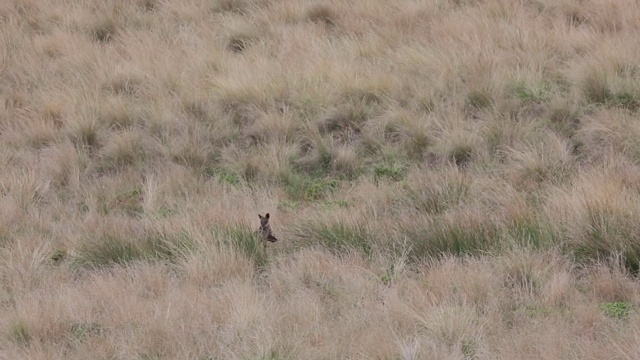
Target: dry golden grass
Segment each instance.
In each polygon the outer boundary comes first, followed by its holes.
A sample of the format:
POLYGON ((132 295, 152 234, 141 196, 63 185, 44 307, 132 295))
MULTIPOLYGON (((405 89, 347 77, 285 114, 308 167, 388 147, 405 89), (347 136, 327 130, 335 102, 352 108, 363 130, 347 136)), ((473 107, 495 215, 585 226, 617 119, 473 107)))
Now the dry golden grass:
POLYGON ((640 5, 634 0, 489 0, 313 1, 205 0, 68 1, 4 0, 0 2, 0 359, 527 359, 633 359, 640 345, 640 282, 640 122, 640 5), (277 242, 266 247, 254 236, 259 214, 269 212, 277 242))

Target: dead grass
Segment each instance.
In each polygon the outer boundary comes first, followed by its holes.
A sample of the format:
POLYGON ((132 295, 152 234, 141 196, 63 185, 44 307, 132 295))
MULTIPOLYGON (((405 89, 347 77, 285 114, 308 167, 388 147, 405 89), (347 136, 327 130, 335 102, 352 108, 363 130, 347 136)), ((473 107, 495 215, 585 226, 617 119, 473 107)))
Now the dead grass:
POLYGON ((640 6, 633 0, 453 1, 281 1, 223 0, 103 2, 7 0, 0 7, 0 359, 171 359, 502 358, 634 358, 640 343, 639 284, 640 126, 640 47, 636 41, 640 23, 640 6), (269 212, 278 242, 265 247, 256 236, 257 214, 269 212))

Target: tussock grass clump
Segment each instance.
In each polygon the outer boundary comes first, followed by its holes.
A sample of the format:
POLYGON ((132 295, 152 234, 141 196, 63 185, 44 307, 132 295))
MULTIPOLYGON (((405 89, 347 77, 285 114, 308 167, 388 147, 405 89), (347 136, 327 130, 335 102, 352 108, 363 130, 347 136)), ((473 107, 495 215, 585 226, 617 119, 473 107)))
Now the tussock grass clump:
POLYGON ((337 179, 329 178, 315 177, 295 172, 288 172, 280 180, 284 186, 284 190, 293 201, 313 201, 325 198, 327 196, 336 189, 339 183, 337 179))
POLYGON ((250 2, 246 0, 216 0, 212 2, 212 7, 213 11, 218 12, 225 12, 237 14, 242 14, 246 13, 249 9, 250 2))
POLYGON ((134 109, 121 98, 112 98, 105 101, 103 107, 99 110, 98 118, 98 122, 114 129, 125 129, 134 126, 138 122, 137 115, 134 113, 134 109))
POLYGON ((259 31, 256 29, 249 28, 245 29, 239 29, 232 32, 228 37, 226 43, 226 48, 233 53, 237 53, 238 54, 243 53, 246 49, 260 40, 259 31))
POLYGON ((520 100, 525 103, 544 103, 549 101, 551 96, 550 90, 550 85, 545 83, 541 84, 529 83, 524 80, 519 80, 514 83, 512 87, 515 96, 520 100))
POLYGON ((568 240, 566 246, 576 257, 578 261, 594 261, 600 259, 605 259, 616 254, 620 254, 626 266, 632 271, 637 272, 640 264, 639 230, 634 220, 637 206, 632 190, 623 185, 620 180, 597 172, 592 172, 588 178, 585 173, 572 191, 558 194, 556 199, 549 204, 560 221, 558 230, 565 234, 568 240))
POLYGON ((107 82, 103 85, 103 89, 114 94, 114 95, 118 95, 134 97, 139 95, 142 89, 143 83, 143 79, 135 75, 119 74, 112 78, 107 82))
POLYGON ((518 146, 525 151, 514 149, 506 149, 507 156, 511 162, 510 169, 513 173, 514 179, 514 183, 524 188, 535 189, 539 184, 560 183, 569 178, 574 171, 574 159, 572 145, 563 138, 551 133, 546 137, 540 140, 540 145, 528 144, 524 146, 518 146))
POLYGON ((374 174, 374 180, 377 182, 384 179, 388 179, 393 181, 397 181, 402 180, 405 176, 405 167, 400 163, 396 161, 390 162, 375 165, 373 170, 374 174))
POLYGON ((475 109, 480 109, 488 107, 493 103, 492 99, 490 94, 485 91, 474 90, 467 93, 466 103, 468 107, 475 109))
POLYGON ((505 236, 521 246, 530 247, 537 249, 543 249, 552 247, 560 241, 558 238, 558 234, 554 232, 553 226, 545 219, 541 219, 531 215, 527 217, 515 217, 509 225, 508 223, 505 236))
POLYGON ((137 5, 145 11, 149 11, 150 12, 158 10, 159 2, 158 0, 137 0, 137 5))
POLYGON ((10 339, 16 343, 21 346, 28 346, 32 338, 28 326, 25 322, 21 321, 15 321, 10 325, 9 334, 10 339))
POLYGON ((216 109, 212 105, 207 99, 195 99, 189 98, 183 100, 183 108, 187 115, 197 120, 202 123, 209 124, 213 123, 216 118, 216 109))
POLYGON ((582 85, 582 89, 584 97, 589 103, 598 104, 604 104, 612 98, 612 93, 609 86, 607 73, 601 70, 593 69, 592 71, 585 75, 582 85))
POLYGON ((338 220, 340 221, 328 222, 311 221, 296 229, 296 236, 308 244, 318 244, 337 254, 353 251, 361 252, 368 257, 372 256, 375 241, 373 235, 368 228, 366 224, 360 223, 352 223, 345 220, 338 220))
POLYGON ((267 264, 269 259, 266 250, 265 240, 255 234, 255 231, 245 224, 243 224, 233 227, 222 228, 214 229, 214 235, 219 242, 220 248, 223 251, 225 246, 229 246, 239 253, 243 255, 253 263, 256 269, 263 269, 267 264))
POLYGON ((437 257, 448 254, 458 255, 471 254, 479 254, 487 250, 497 251, 501 248, 500 229, 485 215, 465 213, 446 216, 429 221, 415 219, 416 224, 405 225, 400 227, 400 233, 409 240, 412 247, 410 255, 413 260, 418 260, 433 256, 437 257))
POLYGON ((151 232, 143 238, 136 238, 132 235, 122 234, 107 234, 95 238, 87 236, 81 240, 79 246, 74 250, 72 261, 74 267, 90 269, 98 269, 117 265, 126 266, 138 261, 175 261, 186 252, 194 248, 194 243, 187 233, 183 233, 172 236, 165 234, 151 232))
POLYGON ((471 176, 463 173, 456 168, 451 168, 442 174, 432 175, 422 169, 411 173, 408 178, 405 186, 406 196, 406 201, 410 203, 416 210, 423 211, 430 214, 439 214, 444 212, 461 204, 470 197, 471 193, 472 180, 471 176))
POLYGON ((90 31, 92 38, 96 41, 102 43, 106 43, 112 40, 115 35, 116 35, 118 27, 115 19, 111 17, 105 17, 94 24, 90 31))
POLYGON ((95 148, 99 146, 99 129, 100 127, 96 119, 83 117, 74 119, 68 123, 66 127, 67 138, 73 142, 77 147, 91 149, 95 148))
POLYGON ((144 196, 143 189, 139 185, 128 190, 115 194, 105 205, 105 213, 108 213, 114 210, 119 210, 130 216, 136 216, 141 214, 144 210, 143 206, 144 196))
POLYGON ((97 163, 97 170, 100 172, 117 172, 129 167, 142 167, 148 158, 149 154, 146 145, 143 140, 143 135, 137 131, 125 130, 112 137, 112 141, 101 150, 100 159, 97 163))
POLYGON ((434 144, 434 139, 432 125, 432 119, 415 113, 402 111, 402 112, 382 115, 387 119, 384 125, 384 140, 400 144, 409 157, 413 159, 422 159, 424 154, 430 146, 434 144))
POLYGON ((333 110, 319 121, 318 128, 321 134, 330 134, 339 140, 347 142, 358 136, 361 132, 364 124, 373 115, 372 108, 363 103, 356 103, 358 104, 348 105, 343 108, 333 110))
POLYGON ((331 27, 336 26, 338 21, 338 17, 336 13, 329 5, 323 4, 318 4, 310 6, 306 9, 305 14, 305 19, 312 22, 316 23, 320 23, 331 27))

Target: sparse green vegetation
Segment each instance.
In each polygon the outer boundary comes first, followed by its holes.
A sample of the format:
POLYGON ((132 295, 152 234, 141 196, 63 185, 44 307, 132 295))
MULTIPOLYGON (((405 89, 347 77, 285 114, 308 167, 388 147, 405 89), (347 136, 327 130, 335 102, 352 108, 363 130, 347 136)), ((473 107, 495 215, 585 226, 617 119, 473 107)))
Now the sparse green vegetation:
POLYGON ((351 224, 345 221, 339 221, 330 223, 309 223, 297 230, 297 236, 309 243, 315 242, 338 254, 348 252, 353 250, 362 252, 365 256, 370 257, 372 254, 373 235, 369 230, 365 224, 351 224))
POLYGON ((630 312, 635 308, 632 304, 625 302, 610 302, 606 303, 603 303, 599 306, 603 313, 609 317, 616 319, 625 320, 629 318, 630 312))
POLYGON ((27 324, 22 321, 14 321, 10 326, 9 331, 9 335, 10 339, 16 343, 21 346, 27 346, 29 343, 32 337, 29 330, 27 324))
POLYGON ((191 250, 196 246, 186 232, 169 237, 163 234, 149 234, 144 238, 136 238, 132 235, 127 236, 115 234, 111 235, 107 234, 95 240, 84 240, 73 258, 73 263, 75 267, 95 269, 119 265, 124 266, 137 261, 152 261, 156 260, 175 261, 178 257, 191 250))
POLYGON ((229 246, 252 261, 254 265, 257 269, 262 269, 267 264, 268 260, 265 244, 266 241, 255 235, 253 230, 248 225, 241 225, 233 228, 217 229, 213 230, 215 235, 219 240, 221 246, 220 251, 225 251, 224 246, 229 246))
POLYGON ((328 195, 338 186, 338 182, 336 179, 328 178, 322 178, 310 177, 304 174, 296 173, 293 172, 286 175, 282 180, 287 194, 288 194, 292 201, 313 201, 321 199, 328 195))

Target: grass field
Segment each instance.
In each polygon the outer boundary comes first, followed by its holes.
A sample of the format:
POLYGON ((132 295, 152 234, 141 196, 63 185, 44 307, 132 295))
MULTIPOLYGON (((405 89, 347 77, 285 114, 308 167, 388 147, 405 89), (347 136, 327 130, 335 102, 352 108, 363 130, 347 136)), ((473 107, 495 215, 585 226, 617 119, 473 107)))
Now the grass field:
POLYGON ((640 346, 640 107, 640 4, 634 0, 184 0, 0 0, 0 359, 262 359, 637 359, 640 346), (260 215, 268 212, 277 241, 265 247, 255 233, 260 215))

